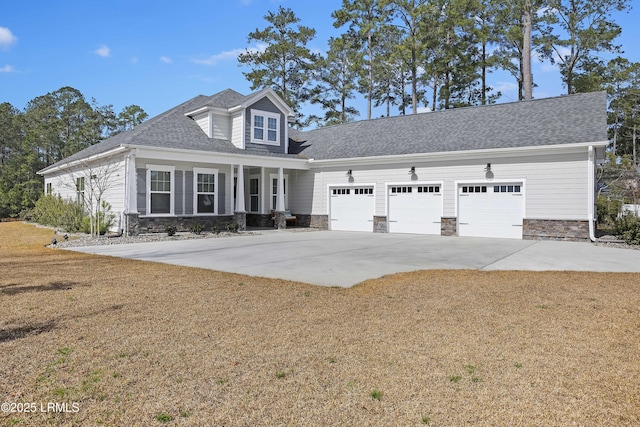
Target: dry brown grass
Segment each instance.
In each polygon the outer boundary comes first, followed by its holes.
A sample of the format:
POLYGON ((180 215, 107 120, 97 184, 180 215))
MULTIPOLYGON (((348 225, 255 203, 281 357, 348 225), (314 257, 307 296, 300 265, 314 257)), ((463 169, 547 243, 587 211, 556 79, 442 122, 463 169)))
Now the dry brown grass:
POLYGON ((0 413, 0 423, 23 425, 416 425, 447 426, 474 425, 619 425, 640 425, 640 274, 432 271, 401 274, 368 281, 350 289, 323 288, 297 283, 46 249, 52 232, 20 223, 4 223, 0 225, 0 402, 79 402, 79 413, 0 413), (174 418, 166 424, 157 418, 163 414, 174 418))

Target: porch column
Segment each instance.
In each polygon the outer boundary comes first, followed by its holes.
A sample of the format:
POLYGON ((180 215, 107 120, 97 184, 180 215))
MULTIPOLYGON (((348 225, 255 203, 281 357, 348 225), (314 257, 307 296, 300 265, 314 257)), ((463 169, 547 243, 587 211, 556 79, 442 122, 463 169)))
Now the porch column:
POLYGON ((277 190, 276 201, 276 210, 274 216, 275 224, 278 229, 286 229, 286 217, 285 213, 284 192, 284 176, 283 169, 281 166, 278 170, 277 190))
POLYGON ((283 169, 281 166, 278 170, 278 175, 277 198, 277 204, 276 211, 285 211, 284 188, 284 176, 283 169))
POLYGON ((239 163, 238 168, 237 176, 236 193, 236 200, 235 219, 239 226, 239 230, 246 230, 246 221, 245 198, 244 184, 243 165, 239 163))
POLYGON ((137 203, 137 184, 136 161, 135 150, 134 148, 126 158, 126 169, 125 180, 126 184, 125 193, 125 206, 124 217, 120 227, 126 236, 133 236, 138 234, 139 217, 137 203))

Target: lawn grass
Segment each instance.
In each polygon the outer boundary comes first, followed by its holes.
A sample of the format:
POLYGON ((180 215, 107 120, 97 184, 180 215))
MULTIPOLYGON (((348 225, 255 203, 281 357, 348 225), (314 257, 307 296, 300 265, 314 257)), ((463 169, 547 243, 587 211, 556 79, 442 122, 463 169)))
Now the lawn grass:
POLYGON ((225 425, 414 425, 445 426, 476 425, 606 425, 625 426, 640 425, 640 274, 549 272, 428 271, 399 274, 365 282, 350 289, 316 287, 304 284, 153 263, 82 254, 43 247, 51 241, 52 231, 21 223, 0 223, 0 402, 77 403, 78 412, 0 413, 1 425, 225 425))

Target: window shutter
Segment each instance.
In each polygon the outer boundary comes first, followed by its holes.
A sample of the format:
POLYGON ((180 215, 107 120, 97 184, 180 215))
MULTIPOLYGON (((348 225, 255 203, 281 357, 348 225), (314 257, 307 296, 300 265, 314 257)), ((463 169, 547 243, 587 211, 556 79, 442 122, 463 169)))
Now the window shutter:
POLYGON ((185 192, 184 196, 185 202, 184 211, 184 215, 192 215, 194 212, 193 202, 194 194, 194 175, 193 171, 185 171, 184 174, 185 192))
POLYGON ((182 215, 183 213, 183 171, 175 170, 175 179, 174 186, 175 184, 174 211, 175 215, 182 215))
POLYGON ((138 211, 140 215, 146 215, 146 193, 147 189, 146 184, 146 169, 142 168, 136 169, 137 177, 137 203, 138 211))
POLYGON ((225 205, 225 192, 226 188, 225 179, 225 173, 218 173, 218 181, 216 184, 216 190, 218 198, 218 214, 226 214, 225 205))

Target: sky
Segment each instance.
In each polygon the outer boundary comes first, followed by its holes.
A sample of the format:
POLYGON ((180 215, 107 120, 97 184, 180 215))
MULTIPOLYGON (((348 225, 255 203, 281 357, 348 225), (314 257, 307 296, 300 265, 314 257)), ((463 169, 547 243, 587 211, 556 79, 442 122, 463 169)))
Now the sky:
MULTIPOLYGON (((198 95, 211 95, 229 87, 245 95, 252 92, 251 85, 242 74, 250 69, 238 66, 237 55, 255 44, 248 44, 247 36, 250 32, 268 26, 263 16, 281 6, 292 9, 301 20, 300 24, 317 29, 316 38, 307 46, 315 52, 326 52, 328 37, 340 35, 341 30, 333 27, 332 12, 340 8, 343 0, 191 0, 187 2, 171 0, 104 0, 99 2, 83 0, 33 1, 0 0, 0 103, 7 102, 22 110, 31 99, 67 86, 80 90, 89 102, 94 97, 98 105, 112 105, 117 114, 127 105, 138 104, 152 117, 198 95)), ((640 62, 640 1, 633 0, 634 9, 629 13, 616 13, 615 20, 624 30, 618 40, 629 60, 640 62)), ((545 62, 534 60, 533 68, 534 80, 538 87, 533 90, 535 99, 565 94, 557 67, 545 62)), ((504 94, 499 102, 517 101, 517 87, 514 78, 503 72, 490 75, 490 83, 504 94)), ((353 102, 363 119, 366 115, 366 103, 361 97, 353 102)), ((374 109, 373 117, 385 114, 384 108, 374 109)))

